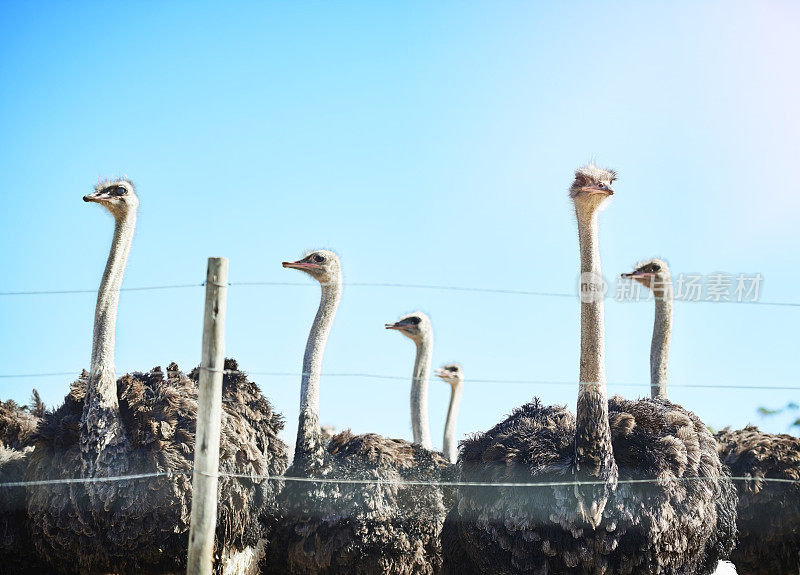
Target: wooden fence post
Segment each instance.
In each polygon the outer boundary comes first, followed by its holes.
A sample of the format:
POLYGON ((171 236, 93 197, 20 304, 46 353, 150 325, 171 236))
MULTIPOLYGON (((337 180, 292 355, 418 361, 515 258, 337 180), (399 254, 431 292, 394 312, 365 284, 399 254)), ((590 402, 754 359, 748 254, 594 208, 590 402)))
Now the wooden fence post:
POLYGON ((202 357, 199 378, 198 411, 192 489, 192 502, 187 571, 187 575, 211 575, 217 513, 217 496, 222 406, 222 381, 224 365, 224 337, 228 267, 227 258, 208 258, 205 307, 202 344, 202 357))

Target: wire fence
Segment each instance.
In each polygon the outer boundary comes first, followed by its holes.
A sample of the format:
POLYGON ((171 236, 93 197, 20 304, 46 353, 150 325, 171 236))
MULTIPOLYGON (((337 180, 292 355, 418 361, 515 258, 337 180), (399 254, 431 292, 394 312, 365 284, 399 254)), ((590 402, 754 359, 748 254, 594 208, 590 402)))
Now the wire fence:
MULTIPOLYGON (((765 385, 740 385, 720 383, 704 382, 700 383, 669 383, 669 388, 698 389, 759 390, 777 390, 800 391, 800 385, 783 384, 765 385)), ((541 386, 556 386, 573 387, 577 385, 596 385, 596 383, 585 383, 574 381, 558 380, 469 378, 464 381, 469 384, 502 384, 541 386)), ((405 375, 393 375, 373 373, 353 372, 332 372, 321 374, 321 377, 330 378, 368 379, 407 382, 422 378, 416 378, 405 375)), ((249 371, 235 370, 223 370, 223 374, 232 375, 273 377, 287 377, 298 378, 311 375, 310 373, 296 372, 249 371)), ((67 377, 79 375, 79 371, 10 374, 0 374, 0 379, 59 377, 67 377)), ((650 387, 652 382, 624 382, 610 381, 605 384, 610 387, 650 387)), ((120 373, 143 373, 138 370, 120 370, 120 373)))
MULTIPOLYGON (((503 288, 428 284, 420 284, 385 282, 344 282, 344 287, 391 288, 493 294, 561 298, 580 298, 578 293, 543 291, 503 288)), ((4 291, 0 292, 0 297, 77 294, 92 294, 98 291, 94 289, 41 290, 4 291)), ((227 286, 238 287, 258 286, 267 287, 313 287, 318 284, 307 282, 269 281, 244 281, 240 282, 229 282, 227 286)), ((800 302, 788 302, 752 300, 735 301, 721 300, 717 301, 705 300, 686 300, 690 303, 721 303, 755 305, 778 307, 800 307, 800 302)), ((205 287, 205 282, 193 283, 171 284, 119 288, 119 292, 151 291, 205 287)), ((684 301, 679 299, 675 301, 684 301)))
MULTIPOLYGON (((524 488, 533 488, 606 485, 607 481, 600 480, 575 480, 532 482, 485 482, 418 480, 368 478, 304 477, 282 475, 272 476, 226 472, 210 473, 194 470, 182 470, 146 473, 106 477, 68 478, 42 480, 7 482, 0 482, 0 488, 29 487, 64 484, 101 483, 109 483, 163 477, 169 478, 190 475, 194 473, 211 477, 244 479, 258 482, 271 481, 336 484, 437 487, 524 488)), ((782 484, 800 485, 800 479, 742 476, 738 477, 721 475, 716 477, 698 477, 694 476, 663 478, 618 479, 617 484, 635 485, 640 484, 656 484, 661 485, 672 482, 685 482, 729 480, 739 482, 760 482, 782 484)))

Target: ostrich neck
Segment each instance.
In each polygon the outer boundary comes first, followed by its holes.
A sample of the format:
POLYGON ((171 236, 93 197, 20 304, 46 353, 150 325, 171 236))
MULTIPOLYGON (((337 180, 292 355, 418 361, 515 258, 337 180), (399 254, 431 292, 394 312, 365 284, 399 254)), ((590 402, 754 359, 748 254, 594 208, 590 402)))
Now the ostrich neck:
POLYGON ((301 383, 301 395, 299 421, 296 444, 294 466, 307 471, 313 467, 322 463, 325 447, 319 423, 319 386, 324 350, 341 296, 342 286, 338 278, 334 283, 322 283, 320 304, 309 334, 303 362, 303 373, 301 383))
POLYGON ((598 219, 596 210, 585 211, 577 208, 581 266, 581 290, 584 296, 589 289, 592 297, 581 299, 580 380, 576 414, 576 468, 582 473, 600 479, 609 479, 615 475, 616 467, 612 452, 604 362, 604 329, 602 280, 598 236, 598 219))
POLYGON ((432 337, 423 337, 416 345, 416 353, 410 398, 411 417, 412 425, 413 441, 427 449, 432 449, 428 415, 428 391, 429 375, 432 358, 432 337))
POLYGON ((658 397, 667 398, 667 367, 672 325, 672 306, 673 302, 672 293, 668 288, 663 296, 655 296, 655 316, 650 358, 651 376, 651 395, 654 399, 658 397))
POLYGON ((456 463, 457 457, 456 426, 462 391, 462 382, 451 386, 451 393, 443 440, 443 453, 450 463, 456 463))
POLYGON ((116 449, 125 445, 125 434, 120 417, 116 386, 116 377, 114 361, 115 333, 119 295, 125 268, 133 237, 136 220, 135 210, 115 220, 115 229, 110 252, 97 297, 93 335, 91 368, 81 427, 81 443, 87 470, 93 471, 105 464, 110 464, 116 449))

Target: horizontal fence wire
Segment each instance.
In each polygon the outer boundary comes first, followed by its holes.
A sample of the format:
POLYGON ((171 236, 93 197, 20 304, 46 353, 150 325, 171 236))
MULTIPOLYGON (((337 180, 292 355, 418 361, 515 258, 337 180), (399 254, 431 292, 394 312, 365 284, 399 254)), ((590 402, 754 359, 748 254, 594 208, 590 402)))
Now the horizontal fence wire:
MULTIPOLYGON (((425 284, 413 284, 386 282, 344 282, 343 286, 350 287, 415 289, 437 291, 464 292, 505 295, 514 295, 565 298, 579 298, 578 293, 557 292, 501 288, 487 288, 483 287, 425 284)), ((98 291, 94 289, 43 290, 0 291, 0 297, 75 294, 92 294, 98 291)), ((228 282, 228 286, 302 287, 313 287, 318 284, 307 282, 272 281, 244 281, 240 282, 228 282)), ((687 303, 712 303, 757 305, 779 307, 800 307, 800 302, 752 301, 743 301, 723 300, 719 301, 700 300, 687 303)), ((128 292, 163 290, 203 287, 205 282, 194 283, 159 285, 121 288, 117 291, 128 292)), ((624 299, 621 303, 631 303, 624 299)), ((675 301, 681 302, 686 300, 676 299, 675 301)), ((617 301, 610 297, 610 301, 617 301)))
MULTIPOLYGON (((737 385, 706 382, 707 383, 668 383, 669 388, 704 389, 755 390, 777 390, 800 391, 800 384, 796 385, 737 385)), ((464 384, 500 384, 546 386, 562 386, 573 387, 577 385, 598 385, 593 382, 583 383, 575 381, 555 380, 466 378, 464 384)), ((409 376, 354 372, 323 373, 321 377, 383 380, 407 382, 411 381, 415 378, 409 376)), ((298 378, 311 375, 310 373, 230 370, 218 370, 227 375, 259 376, 268 377, 289 377, 298 378)), ((0 374, 1 379, 52 377, 79 377, 80 371, 68 372, 27 373, 17 374, 0 374)), ((616 382, 612 381, 605 384, 610 387, 652 387, 652 382, 616 382)), ((126 371, 119 370, 119 373, 148 373, 137 370, 126 371)))
MULTIPOLYGON (((78 294, 96 294, 98 290, 94 289, 78 289, 56 290, 39 290, 17 291, 6 291, 0 292, 0 297, 7 296, 51 295, 78 294)), ((192 284, 177 284, 149 286, 127 287, 121 288, 115 291, 125 292, 150 291, 204 287, 204 283, 194 283, 192 284)))
MULTIPOLYGON (((253 475, 227 472, 209 473, 196 470, 188 471, 167 471, 108 477, 73 478, 9 482, 0 482, 0 488, 29 487, 63 484, 98 483, 118 482, 152 478, 184 476, 196 473, 210 477, 244 479, 252 481, 283 481, 287 482, 369 485, 447 487, 528 488, 606 485, 607 481, 599 480, 588 481, 582 480, 573 480, 538 482, 480 482, 458 481, 396 480, 372 478, 366 479, 325 477, 320 478, 312 477, 253 475)), ((729 480, 741 482, 761 482, 783 484, 800 484, 800 479, 736 476, 723 476, 713 477, 683 477, 661 478, 618 479, 617 484, 665 484, 671 482, 683 482, 729 480)))

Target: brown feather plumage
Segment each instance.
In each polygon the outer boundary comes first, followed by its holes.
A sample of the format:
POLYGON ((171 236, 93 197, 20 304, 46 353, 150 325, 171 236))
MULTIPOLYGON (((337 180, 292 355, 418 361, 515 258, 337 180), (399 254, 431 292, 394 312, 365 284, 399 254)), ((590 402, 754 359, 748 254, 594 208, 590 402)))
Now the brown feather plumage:
MULTIPOLYGON (((46 572, 46 568, 36 556, 33 541, 30 536, 25 505, 25 489, 21 487, 0 487, 0 575, 11 574, 38 574, 46 572)), ((30 457, 36 431, 40 418, 36 412, 42 405, 34 401, 32 410, 9 399, 7 402, 0 401, 0 483, 24 482, 27 462, 30 457)), ((38 399, 38 392, 33 398, 38 399)))
MULTIPOLYGON (((269 573, 318 574, 431 574, 439 572, 441 564, 439 534, 446 511, 446 494, 439 487, 393 484, 301 483, 289 482, 280 496, 280 506, 283 514, 269 553, 269 573)), ((442 455, 403 440, 387 438, 374 434, 355 435, 346 430, 333 436, 327 445, 323 466, 313 472, 313 477, 344 479, 370 479, 394 482, 414 480, 437 481, 449 479, 452 467, 442 455)), ((302 475, 291 469, 288 474, 302 475)))
POLYGON ((736 481, 738 496, 738 543, 731 556, 739 575, 796 575, 800 569, 800 484, 766 482, 764 478, 783 479, 800 481, 800 438, 784 434, 772 434, 764 433, 754 426, 748 426, 743 429, 735 430, 725 429, 716 434, 720 457, 734 476, 753 478, 749 481, 736 481))
MULTIPOLYGON (((568 575, 603 573, 628 574, 709 574, 732 547, 735 529, 735 501, 733 490, 717 455, 714 439, 696 415, 666 400, 627 401, 617 396, 608 399, 614 456, 619 470, 619 485, 614 489, 596 529, 584 522, 576 507, 575 486, 511 487, 462 487, 458 503, 450 512, 441 533, 446 573, 461 575, 507 573, 554 573, 568 575), (656 477, 663 482, 640 484, 624 483, 628 479, 641 479, 656 477)), ((462 442, 461 477, 463 481, 496 483, 549 482, 570 482, 575 476, 575 416, 562 406, 542 406, 537 399, 516 410, 503 422, 462 442)))
MULTIPOLYGON (((166 378, 159 368, 118 378, 117 387, 120 409, 129 444, 126 454, 129 473, 171 472, 171 476, 105 483, 56 485, 29 489, 28 504, 32 528, 40 556, 48 560, 53 568, 62 572, 164 573, 185 569, 191 501, 191 473, 195 439, 197 404, 197 370, 186 376, 172 364, 166 378), (106 508, 97 508, 96 500, 108 501, 106 508)), ((225 374, 223 382, 223 421, 220 454, 220 471, 259 475, 282 474, 287 464, 285 445, 276 437, 284 423, 253 383, 242 373, 225 374)), ((270 516, 274 517, 275 493, 281 487, 270 482, 224 477, 220 479, 216 555, 217 565, 225 552, 251 546, 269 535, 270 516)), ((88 379, 85 374, 72 387, 62 406, 45 415, 27 473, 30 479, 81 477, 79 428, 88 379)), ((237 370, 236 362, 226 359, 226 370, 237 370)))

